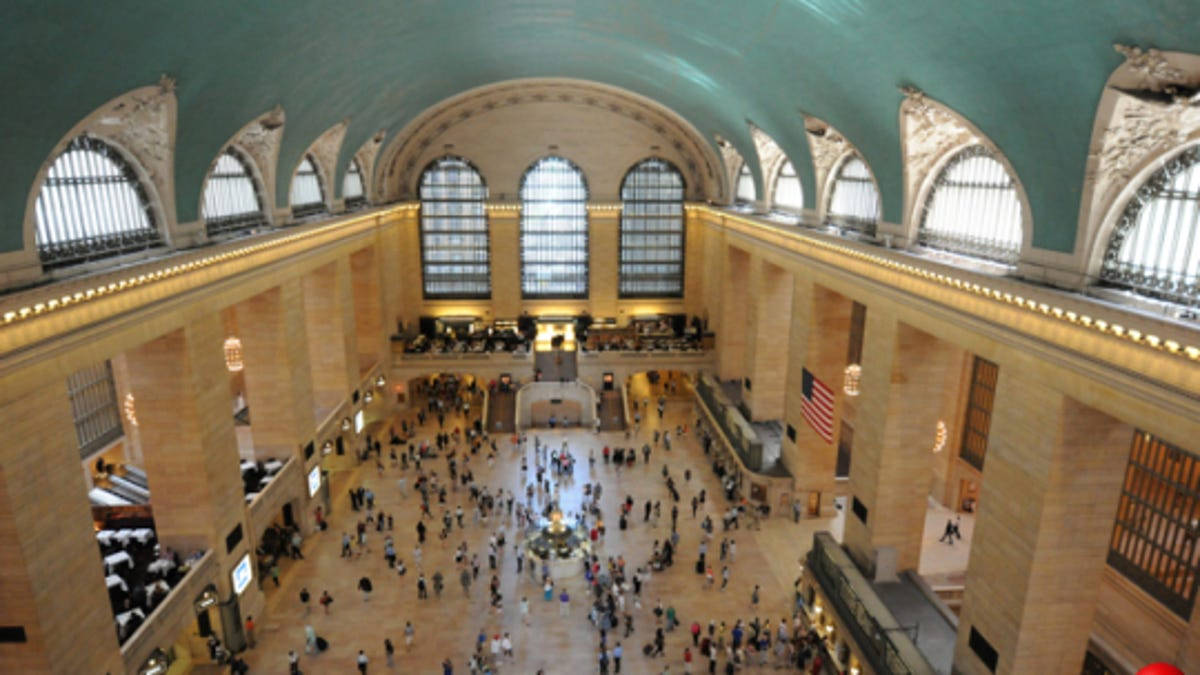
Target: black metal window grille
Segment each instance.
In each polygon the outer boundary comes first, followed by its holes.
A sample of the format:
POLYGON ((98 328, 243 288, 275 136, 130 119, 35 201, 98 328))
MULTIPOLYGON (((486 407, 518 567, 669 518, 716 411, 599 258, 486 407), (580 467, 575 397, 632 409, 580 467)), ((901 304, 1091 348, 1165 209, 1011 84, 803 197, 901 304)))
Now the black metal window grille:
POLYGON ((1128 203, 1110 239, 1105 253, 1100 275, 1104 281, 1125 287, 1139 293, 1183 304, 1197 304, 1200 300, 1200 147, 1194 146, 1172 158, 1140 187, 1128 203))
POLYGON ((302 160, 292 180, 290 191, 290 202, 294 217, 303 217, 327 211, 324 195, 324 187, 312 156, 307 154, 302 160))
POLYGON ((998 376, 998 365, 979 357, 975 357, 964 422, 964 432, 959 456, 982 472, 985 460, 998 376))
POLYGON ((1019 255, 1022 237, 1022 209, 1014 179, 988 149, 977 145, 961 150, 941 170, 925 203, 918 232, 919 242, 926 246, 1013 266, 1019 255))
POLYGON ((789 160, 785 162, 775 180, 773 195, 774 207, 778 209, 797 212, 803 210, 803 192, 800 181, 794 166, 789 160))
POLYGON ((218 159, 205 182, 202 215, 209 236, 250 230, 266 225, 262 199, 247 162, 232 149, 226 149, 218 159))
POLYGON ((684 201, 685 185, 683 177, 674 166, 662 159, 650 158, 639 163, 628 171, 622 182, 621 195, 623 204, 620 225, 619 284, 620 297, 628 298, 647 297, 682 297, 683 291, 685 243, 684 201))
POLYGON ((1200 532, 1200 458, 1139 429, 1134 434, 1108 555, 1108 563, 1164 605, 1186 620, 1190 617, 1195 602, 1200 574, 1200 548, 1196 545, 1200 532))
POLYGON ((74 139, 56 159, 49 170, 35 203, 36 243, 43 268, 53 269, 159 246, 163 243, 145 190, 132 166, 117 150, 97 139, 84 135, 74 139))
POLYGON ((584 175, 576 165, 561 157, 550 156, 538 160, 523 175, 520 191, 522 205, 521 234, 522 293, 524 298, 586 298, 588 294, 589 271, 588 266, 588 220, 586 206, 588 191, 584 175))
POLYGON ((838 225, 873 236, 879 216, 879 193, 869 170, 861 158, 851 154, 841 165, 836 175, 832 189, 827 213, 830 220, 838 225))
POLYGON ((366 200, 363 177, 359 163, 356 159, 351 159, 344 177, 342 190, 344 206, 348 210, 360 208, 366 204, 366 200))
POLYGON ((67 379, 68 390, 80 456, 87 457, 123 435, 120 413, 110 362, 106 361, 73 372, 67 379))
POLYGON ((747 165, 744 161, 739 170, 736 186, 735 199, 736 203, 752 203, 757 199, 755 186, 752 175, 747 165))
POLYGON ((481 175, 467 160, 457 157, 444 157, 434 161, 422 175, 420 187, 421 209, 421 244, 424 294, 426 298, 452 298, 456 299, 489 298, 491 294, 489 236, 486 208, 488 189, 481 175))

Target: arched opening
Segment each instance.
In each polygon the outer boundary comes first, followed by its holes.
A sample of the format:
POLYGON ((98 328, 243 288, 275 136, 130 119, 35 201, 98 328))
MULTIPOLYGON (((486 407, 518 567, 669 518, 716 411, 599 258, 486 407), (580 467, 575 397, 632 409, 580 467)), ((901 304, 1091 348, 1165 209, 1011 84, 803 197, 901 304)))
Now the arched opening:
POLYGON ((1022 207, 1014 179, 992 151, 979 144, 962 150, 950 158, 935 179, 921 215, 917 239, 925 246, 1008 265, 1016 264, 1022 241, 1022 207))
POLYGON ((420 185, 421 213, 421 246, 424 293, 426 298, 462 299, 469 298, 487 298, 491 296, 490 275, 489 232, 486 212, 487 186, 477 169, 462 157, 446 156, 433 161, 422 174, 420 185))
POLYGON ((251 230, 267 225, 263 209, 263 202, 259 188, 253 177, 248 161, 232 148, 227 148, 218 158, 206 180, 203 195, 202 214, 209 237, 251 230))
POLYGON ((681 297, 683 293, 685 226, 684 217, 685 181, 677 168, 663 159, 651 158, 638 163, 627 172, 621 186, 622 209, 619 254, 619 292, 621 298, 654 297, 681 297))
POLYGON ((522 208, 521 227, 521 272, 522 294, 524 298, 586 298, 588 294, 588 220, 586 206, 588 191, 586 180, 580 168, 565 158, 550 155, 535 162, 523 175, 520 188, 522 208))
POLYGON ((841 164, 834 179, 827 210, 827 216, 831 223, 871 236, 874 234, 880 211, 880 202, 879 193, 870 170, 858 155, 849 155, 841 164))
POLYGON ((290 190, 290 200, 293 216, 299 218, 326 212, 327 208, 324 195, 324 186, 312 155, 306 155, 301 161, 293 177, 290 190))

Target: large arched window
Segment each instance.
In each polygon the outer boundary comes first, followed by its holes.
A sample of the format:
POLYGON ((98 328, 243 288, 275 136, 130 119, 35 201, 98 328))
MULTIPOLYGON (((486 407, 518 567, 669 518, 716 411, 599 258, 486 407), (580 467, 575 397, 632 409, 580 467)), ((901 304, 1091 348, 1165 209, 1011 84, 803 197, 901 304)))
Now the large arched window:
POLYGON ((831 192, 827 213, 830 220, 837 224, 873 236, 879 216, 879 194, 870 171, 861 158, 856 155, 850 155, 842 163, 835 177, 831 192))
POLYGON ((351 158, 344 177, 342 191, 344 205, 347 210, 358 208, 366 204, 366 200, 362 173, 358 160, 351 158))
POLYGON ((936 178, 925 204, 918 234, 920 242, 927 246, 1005 264, 1015 264, 1020 251, 1022 236, 1022 209, 1014 179, 988 149, 978 145, 964 149, 951 158, 936 178))
POLYGON ((148 248, 162 243, 145 190, 131 165, 113 148, 97 139, 84 135, 73 140, 51 165, 35 204, 36 244, 44 268, 62 267, 148 248))
POLYGON ((621 297, 678 297, 683 295, 684 230, 684 180, 679 171, 664 159, 651 158, 641 162, 629 170, 622 182, 621 195, 623 203, 620 236, 619 293, 621 297))
POLYGON ((775 180, 773 195, 774 207, 780 209, 798 212, 803 209, 803 192, 798 175, 790 160, 784 163, 775 180))
POLYGON ((260 197, 247 162, 232 149, 227 148, 218 158, 205 183, 202 213, 208 235, 213 236, 225 233, 249 230, 266 224, 260 197))
POLYGON ((326 211, 323 185, 316 164, 311 155, 305 155, 295 173, 290 187, 290 202, 294 217, 302 217, 326 211))
POLYGON ((588 222, 586 206, 588 191, 584 175, 578 167, 564 158, 551 156, 538 160, 524 174, 520 188, 522 207, 521 236, 522 293, 525 298, 586 298, 588 293, 588 222))
POLYGON ((753 204, 757 198, 756 194, 756 190, 752 175, 747 164, 743 162, 740 168, 738 175, 735 194, 735 202, 753 204))
POLYGON ((429 165, 422 175, 420 187, 421 209, 421 244, 424 293, 426 298, 490 298, 490 263, 488 226, 486 212, 487 187, 478 171, 465 159, 447 156, 436 160, 429 165))
POLYGON ((1151 176, 1137 191, 1128 203, 1112 235, 1105 253, 1100 275, 1103 280, 1127 287, 1140 293, 1187 304, 1195 304, 1200 298, 1200 147, 1192 147, 1173 158, 1151 176))

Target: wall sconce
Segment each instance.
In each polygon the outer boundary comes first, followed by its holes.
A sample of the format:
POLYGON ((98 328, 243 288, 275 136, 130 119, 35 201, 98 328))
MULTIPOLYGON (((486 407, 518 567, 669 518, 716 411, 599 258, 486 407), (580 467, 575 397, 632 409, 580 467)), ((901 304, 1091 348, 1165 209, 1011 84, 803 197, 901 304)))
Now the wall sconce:
POLYGON ((364 395, 364 403, 368 404, 372 403, 374 397, 373 392, 368 390, 364 395))
POLYGON ((944 421, 940 420, 936 423, 935 436, 935 442, 933 448, 933 453, 939 453, 944 449, 947 439, 948 431, 944 421))
POLYGON ((351 427, 351 421, 349 417, 344 417, 341 423, 341 431, 349 431, 351 427))
POLYGON ((124 413, 129 423, 134 427, 138 427, 138 422, 136 417, 135 398, 132 393, 127 393, 124 400, 123 407, 124 413))
POLYGON ((375 382, 375 387, 383 387, 386 382, 385 375, 381 374, 376 377, 375 382))
POLYGON ((860 392, 860 384, 862 369, 860 365, 856 364, 851 364, 846 366, 844 373, 844 392, 849 396, 858 396, 860 392))
POLYGON ((223 347, 225 362, 227 369, 231 372, 238 372, 244 368, 242 349, 242 342, 237 337, 231 336, 224 341, 223 347))
POLYGON ((334 446, 332 441, 328 440, 323 443, 321 450, 322 455, 327 455, 331 454, 334 446))

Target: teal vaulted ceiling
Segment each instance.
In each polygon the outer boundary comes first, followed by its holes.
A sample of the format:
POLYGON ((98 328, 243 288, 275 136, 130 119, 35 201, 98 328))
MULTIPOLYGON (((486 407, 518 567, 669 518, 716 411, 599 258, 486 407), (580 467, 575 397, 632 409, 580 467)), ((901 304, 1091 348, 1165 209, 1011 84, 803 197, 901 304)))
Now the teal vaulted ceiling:
POLYGON ((195 220, 204 176, 213 157, 241 126, 278 103, 286 109, 287 121, 279 163, 279 199, 286 200, 288 178, 300 155, 321 132, 346 117, 350 122, 338 165, 341 172, 352 153, 380 128, 393 134, 425 108, 464 89, 520 77, 574 77, 619 86, 652 98, 681 114, 709 138, 715 132, 733 141, 745 157, 754 157, 746 119, 775 138, 802 174, 806 204, 814 204, 813 178, 800 110, 832 123, 862 151, 878 177, 887 221, 901 221, 903 203, 897 84, 912 83, 972 121, 1005 152, 1028 191, 1035 228, 1033 246, 1059 251, 1072 250, 1092 121, 1104 82, 1122 58, 1111 49, 1114 41, 1200 53, 1200 5, 1194 0, 517 0, 390 2, 379 0, 162 0, 158 2, 7 0, 0 12, 5 57, 0 132, 5 154, 0 166, 0 251, 19 248, 26 199, 38 168, 65 132, 97 107, 130 89, 155 83, 164 72, 176 78, 179 107, 175 162, 178 220, 195 220))

